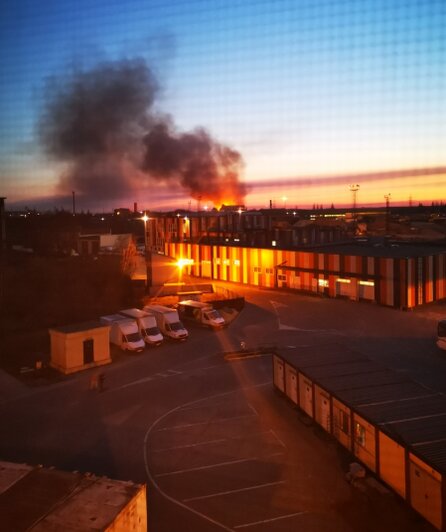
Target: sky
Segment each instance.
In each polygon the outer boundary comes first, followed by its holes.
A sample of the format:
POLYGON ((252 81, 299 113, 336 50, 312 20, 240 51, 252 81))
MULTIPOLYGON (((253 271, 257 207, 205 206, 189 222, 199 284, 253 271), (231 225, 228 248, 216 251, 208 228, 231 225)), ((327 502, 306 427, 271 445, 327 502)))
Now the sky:
MULTIPOLYGON (((113 139, 113 163, 102 164, 97 153, 75 161, 73 151, 53 150, 41 130, 48 131, 48 114, 77 81, 85 87, 101 68, 109 72, 141 60, 156 81, 152 100, 147 104, 149 120, 169 124, 169 146, 178 146, 178 167, 195 164, 179 145, 202 127, 214 150, 223 146, 240 155, 239 180, 244 184, 238 197, 250 208, 270 206, 305 207, 316 204, 341 206, 352 204, 351 184, 358 185, 357 205, 383 205, 388 194, 394 204, 413 204, 446 201, 446 2, 440 0, 48 0, 3 2, 0 10, 0 196, 7 196, 7 209, 25 205, 38 208, 70 208, 72 189, 76 192, 78 209, 105 210, 137 204, 142 209, 194 208, 209 203, 207 173, 203 171, 203 188, 194 192, 175 176, 178 169, 169 167, 168 175, 154 175, 155 166, 144 152, 149 125, 131 122, 133 147, 116 148, 116 135, 113 139)), ((60 124, 51 133, 64 134, 60 124)), ((228 190, 227 180, 222 179, 222 188, 228 190)), ((66 97, 67 108, 74 102, 66 97)))

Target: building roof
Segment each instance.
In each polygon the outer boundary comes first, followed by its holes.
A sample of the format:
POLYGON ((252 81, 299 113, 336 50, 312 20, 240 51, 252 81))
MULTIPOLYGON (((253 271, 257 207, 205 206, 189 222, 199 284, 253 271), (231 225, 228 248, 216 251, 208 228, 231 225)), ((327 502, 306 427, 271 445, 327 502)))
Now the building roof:
POLYGON ((280 349, 278 355, 290 366, 381 430, 400 442, 404 442, 412 452, 438 470, 446 472, 446 396, 414 381, 399 372, 388 368, 354 351, 339 344, 300 345, 292 349, 280 349))
POLYGON ((95 321, 90 321, 72 324, 56 327, 51 328, 50 330, 67 334, 76 333, 98 328, 107 328, 109 325, 105 325, 98 321, 94 320, 95 321))
POLYGON ((426 245, 400 242, 388 241, 381 239, 367 239, 363 238, 352 242, 331 243, 327 245, 319 246, 306 246, 302 251, 330 254, 390 258, 404 258, 428 256, 442 254, 446 253, 446 246, 437 246, 430 244, 426 245))
POLYGON ((113 523, 116 517, 141 490, 145 490, 145 486, 129 482, 118 481, 77 472, 67 472, 37 466, 0 462, 0 507, 2 530, 31 530, 36 531, 61 530, 73 532, 79 532, 103 530, 113 523))

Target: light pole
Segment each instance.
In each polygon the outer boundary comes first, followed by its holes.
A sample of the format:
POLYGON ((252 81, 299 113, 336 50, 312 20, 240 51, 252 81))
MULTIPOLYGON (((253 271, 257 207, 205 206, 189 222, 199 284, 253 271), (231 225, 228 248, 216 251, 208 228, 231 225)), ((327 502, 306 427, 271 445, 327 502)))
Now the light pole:
POLYGON ((385 224, 386 236, 389 235, 390 229, 390 202, 391 194, 389 193, 384 196, 384 197, 386 201, 386 220, 385 224))
POLYGON ((150 219, 145 211, 143 218, 142 219, 144 222, 145 253, 146 275, 146 293, 149 293, 152 285, 152 265, 151 246, 151 242, 150 225, 149 228, 149 232, 147 229, 147 223, 150 219))

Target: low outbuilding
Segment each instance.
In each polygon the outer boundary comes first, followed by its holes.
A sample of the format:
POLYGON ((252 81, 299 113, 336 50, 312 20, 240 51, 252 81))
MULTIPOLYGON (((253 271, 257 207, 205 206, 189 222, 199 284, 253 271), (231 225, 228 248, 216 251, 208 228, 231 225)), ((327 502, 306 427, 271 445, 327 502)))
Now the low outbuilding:
POLYGON ((111 363, 110 353, 109 334, 110 326, 101 324, 99 321, 93 321, 53 328, 49 330, 51 343, 51 357, 50 366, 65 374, 69 374, 86 369, 111 363))

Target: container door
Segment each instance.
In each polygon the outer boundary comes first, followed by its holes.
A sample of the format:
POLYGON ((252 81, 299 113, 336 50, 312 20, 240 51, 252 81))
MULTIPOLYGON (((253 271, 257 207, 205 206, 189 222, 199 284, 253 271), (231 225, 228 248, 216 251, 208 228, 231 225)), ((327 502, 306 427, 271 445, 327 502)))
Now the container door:
POLYGON ((320 411, 320 424, 327 432, 331 433, 331 425, 330 404, 329 400, 325 395, 321 395, 320 400, 321 398, 320 411))
POLYGON ((313 417, 313 391, 312 382, 305 377, 299 373, 299 392, 300 406, 302 410, 306 412, 308 416, 313 417))
POLYGON ((283 360, 278 357, 274 355, 273 360, 274 382, 275 387, 284 393, 285 390, 284 367, 283 360))
POLYGON ((351 450, 351 425, 350 421, 351 413, 349 408, 344 405, 333 398, 333 434, 338 441, 348 449, 351 450))
POLYGON ((286 394, 293 403, 297 405, 298 403, 298 396, 297 377, 297 373, 295 369, 290 366, 286 364, 285 367, 286 389, 286 394))
POLYGON ((88 339, 83 341, 83 361, 84 365, 92 363, 94 360, 94 340, 92 339, 88 339))
POLYGON ((406 484, 405 465, 405 448, 381 432, 379 434, 379 457, 380 477, 400 495, 405 498, 406 492, 405 488, 406 484))
POLYGON ((373 471, 376 471, 376 450, 375 431, 375 427, 357 415, 354 415, 354 446, 353 450, 356 457, 364 463, 367 467, 373 471))
POLYGON ((431 523, 440 530, 442 529, 442 509, 441 486, 441 476, 435 471, 429 470, 428 466, 411 455, 410 468, 410 499, 412 507, 427 519, 431 523), (417 460, 417 464, 412 460, 417 460))

